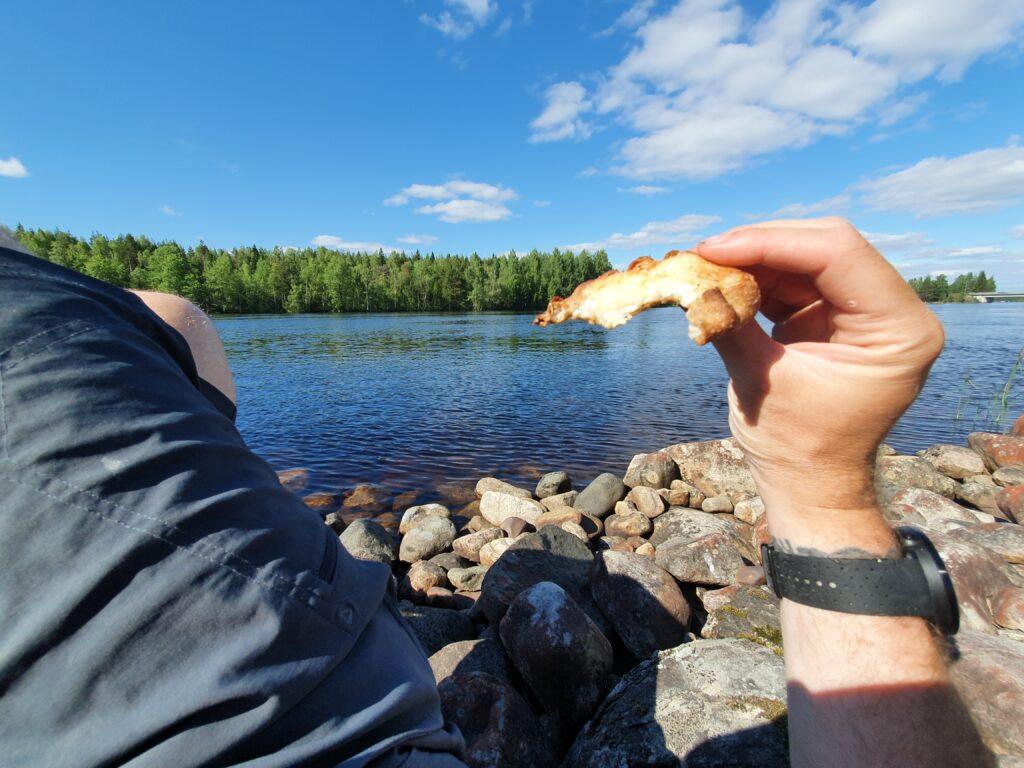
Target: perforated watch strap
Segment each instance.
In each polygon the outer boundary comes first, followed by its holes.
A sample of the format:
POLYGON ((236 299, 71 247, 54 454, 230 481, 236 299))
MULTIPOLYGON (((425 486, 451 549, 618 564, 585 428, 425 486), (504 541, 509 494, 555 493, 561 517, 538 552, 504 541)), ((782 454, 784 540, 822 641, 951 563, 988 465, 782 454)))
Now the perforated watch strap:
POLYGON ((921 565, 914 558, 890 559, 844 559, 798 556, 767 548, 769 560, 766 564, 770 582, 777 595, 808 606, 847 613, 892 616, 930 616, 933 611, 930 593, 921 565))

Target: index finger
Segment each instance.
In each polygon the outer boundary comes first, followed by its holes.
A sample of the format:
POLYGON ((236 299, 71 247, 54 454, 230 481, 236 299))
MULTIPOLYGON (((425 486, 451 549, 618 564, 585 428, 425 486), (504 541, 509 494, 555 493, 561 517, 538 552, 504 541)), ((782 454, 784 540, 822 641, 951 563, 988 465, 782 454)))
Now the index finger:
POLYGON ((899 273, 848 223, 833 218, 807 221, 782 221, 741 227, 700 243, 696 249, 700 255, 715 263, 739 267, 761 267, 810 276, 825 300, 834 306, 852 314, 889 314, 921 305, 916 295, 899 273))

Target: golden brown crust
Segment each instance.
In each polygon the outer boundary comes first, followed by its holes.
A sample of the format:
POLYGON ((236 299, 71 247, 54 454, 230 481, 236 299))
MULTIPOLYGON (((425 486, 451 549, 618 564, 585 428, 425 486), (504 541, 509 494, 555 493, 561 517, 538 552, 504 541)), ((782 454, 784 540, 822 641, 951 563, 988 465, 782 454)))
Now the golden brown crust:
POLYGON ((553 297, 546 311, 535 317, 535 324, 544 325, 579 319, 609 328, 618 327, 646 308, 673 303, 686 309, 690 325, 689 336, 701 345, 741 325, 755 315, 760 305, 760 293, 754 278, 742 270, 714 264, 689 251, 671 251, 660 262, 645 256, 639 257, 622 272, 613 270, 579 285, 568 298, 553 297))

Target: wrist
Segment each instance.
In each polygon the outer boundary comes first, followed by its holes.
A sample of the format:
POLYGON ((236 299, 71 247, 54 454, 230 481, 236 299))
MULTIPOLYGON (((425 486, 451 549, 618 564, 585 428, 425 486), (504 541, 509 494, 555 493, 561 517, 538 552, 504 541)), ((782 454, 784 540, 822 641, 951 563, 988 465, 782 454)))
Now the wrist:
POLYGON ((797 505, 765 500, 767 525, 775 544, 780 550, 794 554, 812 554, 818 556, 847 557, 877 557, 894 558, 900 556, 900 548, 894 532, 876 504, 845 508, 797 505))

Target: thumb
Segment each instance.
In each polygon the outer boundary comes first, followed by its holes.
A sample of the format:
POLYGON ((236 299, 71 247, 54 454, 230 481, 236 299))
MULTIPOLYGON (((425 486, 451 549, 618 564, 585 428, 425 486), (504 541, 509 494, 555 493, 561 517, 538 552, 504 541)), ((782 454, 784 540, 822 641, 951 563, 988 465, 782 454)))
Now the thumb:
POLYGON ((752 407, 756 409, 768 388, 768 373, 771 365, 783 355, 784 347, 769 336, 753 318, 739 328, 714 340, 713 344, 725 364, 737 396, 745 411, 752 407))

